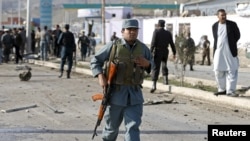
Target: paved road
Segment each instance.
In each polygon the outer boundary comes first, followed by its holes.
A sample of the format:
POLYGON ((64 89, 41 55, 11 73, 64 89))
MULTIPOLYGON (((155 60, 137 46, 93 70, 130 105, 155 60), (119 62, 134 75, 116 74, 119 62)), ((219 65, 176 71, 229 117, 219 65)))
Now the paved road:
MULTIPOLYGON (((30 81, 26 82, 20 81, 18 77, 19 71, 15 71, 16 64, 5 64, 0 67, 0 110, 4 110, 37 104, 37 107, 8 113, 0 113, 0 140, 7 141, 84 141, 91 140, 92 133, 97 117, 97 113, 100 102, 93 102, 90 97, 95 93, 103 92, 97 83, 97 79, 87 75, 90 71, 86 70, 74 70, 83 72, 87 74, 79 73, 73 73, 71 79, 66 79, 65 75, 61 80, 57 77, 59 72, 55 65, 48 62, 36 62, 51 67, 45 67, 38 65, 27 64, 32 67, 32 77, 30 81), (48 105, 62 113, 55 113, 48 105)), ((155 94, 150 94, 146 84, 151 82, 145 81, 143 90, 145 100, 152 100, 159 102, 164 99, 168 100, 175 97, 174 102, 167 104, 156 104, 144 106, 143 122, 141 128, 141 137, 143 141, 160 141, 164 140, 179 141, 198 141, 207 140, 207 124, 248 124, 250 119, 250 113, 240 108, 229 106, 225 108, 222 104, 216 106, 215 102, 197 100, 193 97, 185 97, 177 93, 181 89, 184 91, 182 94, 194 92, 184 88, 178 88, 173 87, 173 93, 169 94, 167 90, 157 90, 155 94)), ((122 124, 117 141, 123 141, 125 129, 122 124)), ((98 129, 98 135, 103 127, 103 122, 98 129)), ((96 141, 101 140, 100 135, 95 138, 96 141)), ((202 95, 210 95, 212 94, 200 93, 202 95)), ((226 98, 216 98, 221 100, 226 98)))

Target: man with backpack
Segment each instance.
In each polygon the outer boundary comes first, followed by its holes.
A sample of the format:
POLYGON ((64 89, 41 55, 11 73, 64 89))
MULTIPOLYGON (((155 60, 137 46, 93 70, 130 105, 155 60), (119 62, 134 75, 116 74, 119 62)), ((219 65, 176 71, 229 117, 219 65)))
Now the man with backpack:
POLYGON ((61 78, 63 76, 64 66, 66 62, 66 58, 67 59, 68 67, 67 73, 67 77, 69 80, 72 67, 73 61, 73 53, 76 49, 75 40, 73 33, 69 31, 70 26, 68 25, 70 24, 66 24, 65 27, 65 31, 60 34, 57 44, 61 45, 61 56, 60 73, 59 78, 61 78))

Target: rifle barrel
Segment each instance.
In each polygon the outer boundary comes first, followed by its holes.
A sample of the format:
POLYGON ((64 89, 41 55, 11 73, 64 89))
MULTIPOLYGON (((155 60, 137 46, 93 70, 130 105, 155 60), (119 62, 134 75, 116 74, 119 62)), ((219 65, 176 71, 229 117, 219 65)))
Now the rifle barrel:
POLYGON ((96 132, 98 125, 99 127, 98 122, 99 124, 98 120, 95 126, 94 131, 92 137, 92 141, 96 135, 97 137, 97 130, 96 132))

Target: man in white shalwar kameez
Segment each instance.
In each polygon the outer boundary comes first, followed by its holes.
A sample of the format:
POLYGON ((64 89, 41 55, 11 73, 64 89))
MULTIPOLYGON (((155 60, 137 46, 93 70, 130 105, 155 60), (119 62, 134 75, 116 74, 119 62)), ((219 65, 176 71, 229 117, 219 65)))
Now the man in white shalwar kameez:
POLYGON ((220 9, 217 13, 218 15, 219 21, 214 24, 213 27, 213 33, 215 41, 214 46, 214 57, 213 62, 215 75, 215 79, 217 83, 218 88, 218 92, 215 93, 215 95, 220 95, 225 94, 229 96, 235 97, 239 96, 235 92, 237 84, 238 75, 239 61, 237 55, 237 41, 238 41, 240 37, 240 33, 236 23, 232 21, 226 20, 226 13, 224 9, 220 9))

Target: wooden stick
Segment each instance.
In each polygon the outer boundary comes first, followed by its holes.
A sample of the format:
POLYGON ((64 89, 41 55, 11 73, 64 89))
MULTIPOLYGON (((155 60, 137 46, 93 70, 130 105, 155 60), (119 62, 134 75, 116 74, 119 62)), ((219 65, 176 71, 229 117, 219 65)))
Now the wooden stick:
POLYGON ((35 104, 34 105, 22 107, 16 108, 5 110, 0 110, 5 113, 13 112, 21 110, 29 109, 30 108, 34 108, 38 106, 35 104))

